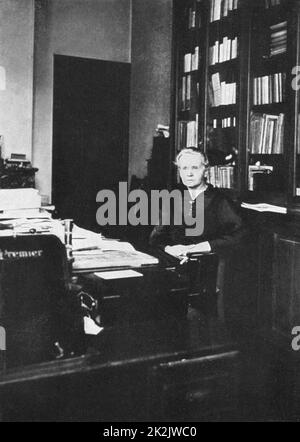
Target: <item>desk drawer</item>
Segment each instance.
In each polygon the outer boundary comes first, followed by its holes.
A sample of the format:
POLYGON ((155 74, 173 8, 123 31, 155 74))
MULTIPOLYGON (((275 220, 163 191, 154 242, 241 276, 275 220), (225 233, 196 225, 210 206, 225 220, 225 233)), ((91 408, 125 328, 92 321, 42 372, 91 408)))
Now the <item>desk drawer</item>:
POLYGON ((80 282, 85 290, 89 292, 98 302, 98 308, 102 326, 110 326, 126 322, 137 322, 155 319, 162 319, 171 316, 175 316, 181 318, 186 315, 187 307, 187 285, 175 274, 169 272, 155 271, 151 272, 144 272, 143 278, 131 279, 124 279, 109 281, 102 280, 94 275, 85 276, 80 282))
POLYGON ((176 317, 180 319, 185 317, 187 309, 186 294, 178 291, 176 294, 171 293, 161 294, 153 293, 151 297, 145 297, 141 292, 141 296, 137 298, 131 296, 123 293, 104 296, 99 300, 99 312, 102 326, 110 326, 127 322, 139 322, 143 321, 167 319, 169 317, 176 317))
POLYGON ((172 421, 210 421, 231 420, 236 418, 238 397, 239 373, 238 352, 227 353, 160 364, 151 369, 149 379, 150 398, 149 403, 150 419, 161 421, 165 420, 172 421))

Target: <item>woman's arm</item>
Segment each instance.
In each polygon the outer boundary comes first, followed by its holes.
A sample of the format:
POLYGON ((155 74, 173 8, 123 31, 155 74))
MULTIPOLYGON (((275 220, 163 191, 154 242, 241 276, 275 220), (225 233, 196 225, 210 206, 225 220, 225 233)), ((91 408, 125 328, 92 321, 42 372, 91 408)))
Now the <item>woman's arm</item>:
POLYGON ((245 229, 242 220, 241 216, 239 214, 237 209, 232 201, 224 197, 219 200, 216 213, 217 214, 219 229, 220 231, 218 236, 210 241, 211 251, 218 253, 222 253, 226 249, 231 248, 239 244, 245 233, 245 229))

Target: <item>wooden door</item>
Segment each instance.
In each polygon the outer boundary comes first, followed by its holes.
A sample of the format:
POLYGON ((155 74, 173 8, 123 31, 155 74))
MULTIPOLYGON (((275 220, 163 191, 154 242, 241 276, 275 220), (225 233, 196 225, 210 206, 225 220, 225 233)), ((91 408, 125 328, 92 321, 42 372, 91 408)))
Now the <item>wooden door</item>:
POLYGON ((96 193, 102 189, 117 189, 119 181, 127 181, 128 151, 129 104, 130 68, 129 63, 122 63, 66 56, 54 55, 54 96, 53 119, 53 173, 52 177, 53 201, 61 218, 73 218, 76 223, 86 228, 99 230, 96 221, 96 193))

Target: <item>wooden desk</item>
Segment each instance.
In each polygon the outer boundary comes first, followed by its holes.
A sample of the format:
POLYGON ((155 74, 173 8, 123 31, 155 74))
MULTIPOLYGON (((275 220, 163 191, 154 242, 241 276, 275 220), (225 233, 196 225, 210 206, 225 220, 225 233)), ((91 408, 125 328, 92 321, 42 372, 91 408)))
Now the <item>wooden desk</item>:
POLYGON ((237 389, 239 379, 238 356, 235 345, 229 337, 223 324, 215 320, 209 320, 191 310, 186 321, 171 320, 153 321, 136 324, 125 324, 121 327, 106 328, 102 334, 89 340, 86 354, 81 357, 41 364, 10 372, 0 378, 0 395, 2 406, 2 419, 12 421, 26 420, 31 421, 138 421, 174 419, 183 421, 217 420, 236 418, 238 396, 237 389), (167 367, 168 375, 163 376, 167 367))
POLYGON ((167 319, 171 317, 182 319, 186 317, 189 291, 189 283, 186 272, 179 273, 178 269, 174 267, 166 268, 162 266, 150 266, 136 269, 138 273, 142 274, 142 277, 106 280, 100 278, 93 273, 80 275, 78 278, 78 284, 98 302, 97 310, 101 326, 105 326, 119 325, 125 323, 138 322, 161 319, 167 319))
POLYGON ((3 421, 116 421, 175 420, 190 421, 234 419, 237 412, 239 369, 237 347, 228 334, 224 325, 214 317, 204 316, 198 308, 187 307, 188 280, 171 267, 167 270, 158 266, 154 268, 140 269, 144 274, 139 283, 135 280, 105 283, 92 275, 85 275, 85 287, 99 295, 99 302, 110 296, 118 296, 121 303, 116 307, 117 316, 111 321, 111 305, 106 311, 103 331, 97 336, 84 337, 85 344, 82 356, 11 369, 0 377, 0 396, 3 421))

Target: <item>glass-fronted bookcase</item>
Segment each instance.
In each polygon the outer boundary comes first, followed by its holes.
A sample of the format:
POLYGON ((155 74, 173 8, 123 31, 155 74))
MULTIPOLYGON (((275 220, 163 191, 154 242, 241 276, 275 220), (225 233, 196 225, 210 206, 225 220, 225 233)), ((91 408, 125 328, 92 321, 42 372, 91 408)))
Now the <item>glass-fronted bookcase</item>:
POLYGON ((282 205, 294 204, 300 201, 300 49, 299 1, 291 0, 174 0, 173 122, 172 127, 174 156, 184 147, 197 147, 207 153, 210 163, 208 179, 213 185, 225 189, 238 199, 261 202, 271 202, 282 205))
POLYGON ((290 67, 292 75, 290 79, 291 85, 291 92, 290 99, 291 103, 290 110, 290 119, 291 123, 290 132, 290 148, 288 158, 289 165, 288 174, 289 174, 288 187, 289 205, 299 211, 300 203, 300 2, 296 2, 294 9, 294 15, 292 16, 293 26, 290 34, 291 58, 291 63, 290 67))

